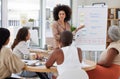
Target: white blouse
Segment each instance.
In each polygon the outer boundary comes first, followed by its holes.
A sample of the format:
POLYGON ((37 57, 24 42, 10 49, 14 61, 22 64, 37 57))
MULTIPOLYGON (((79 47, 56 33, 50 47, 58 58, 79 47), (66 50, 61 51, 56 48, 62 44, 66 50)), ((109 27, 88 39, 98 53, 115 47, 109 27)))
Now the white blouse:
POLYGON ((105 51, 102 52, 100 57, 100 61, 105 60, 105 59, 107 55, 107 51, 111 48, 115 48, 119 53, 115 58, 114 57, 113 64, 115 64, 120 65, 120 44, 120 40, 115 42, 110 43, 110 44, 105 51))
POLYGON ((63 52, 64 56, 64 60, 62 64, 61 65, 57 65, 58 74, 61 75, 65 70, 74 69, 81 69, 81 64, 79 60, 78 51, 76 47, 74 46, 69 46, 61 48, 63 52))
POLYGON ((28 44, 24 41, 22 41, 18 43, 18 46, 17 44, 13 50, 13 53, 17 55, 19 58, 24 59, 25 54, 26 55, 26 59, 30 58, 29 57, 30 52, 28 48, 28 44))

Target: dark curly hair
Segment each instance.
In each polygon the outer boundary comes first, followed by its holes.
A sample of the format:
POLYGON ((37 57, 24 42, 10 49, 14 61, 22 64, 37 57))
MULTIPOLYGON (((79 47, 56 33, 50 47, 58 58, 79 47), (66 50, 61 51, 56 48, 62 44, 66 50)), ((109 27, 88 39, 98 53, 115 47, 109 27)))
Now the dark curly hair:
POLYGON ((67 5, 60 5, 62 4, 57 5, 55 8, 54 6, 53 13, 53 17, 56 22, 59 18, 58 14, 60 10, 61 12, 61 10, 65 11, 66 16, 64 21, 69 21, 71 18, 72 11, 70 7, 67 5))
POLYGON ((60 35, 60 43, 61 41, 64 46, 69 46, 72 42, 73 36, 72 32, 68 31, 63 31, 60 35))

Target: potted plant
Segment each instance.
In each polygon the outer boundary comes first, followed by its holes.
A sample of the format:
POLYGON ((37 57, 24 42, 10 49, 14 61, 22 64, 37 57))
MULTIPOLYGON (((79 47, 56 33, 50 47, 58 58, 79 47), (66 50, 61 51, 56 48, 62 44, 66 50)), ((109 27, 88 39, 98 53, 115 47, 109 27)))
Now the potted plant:
POLYGON ((76 28, 74 25, 71 25, 71 31, 73 32, 76 28))
POLYGON ((34 22, 34 19, 31 18, 27 21, 30 22, 34 22))
POLYGON ((31 18, 28 20, 29 26, 33 27, 34 25, 34 19, 31 18))

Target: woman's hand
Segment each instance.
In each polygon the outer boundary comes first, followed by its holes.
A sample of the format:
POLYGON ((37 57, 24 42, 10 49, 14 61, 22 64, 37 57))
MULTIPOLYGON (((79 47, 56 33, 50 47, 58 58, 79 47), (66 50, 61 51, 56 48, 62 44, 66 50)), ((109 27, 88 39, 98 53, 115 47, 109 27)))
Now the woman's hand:
POLYGON ((72 35, 75 35, 77 31, 85 27, 85 25, 80 25, 79 27, 75 29, 72 33, 74 34, 72 35))
POLYGON ((86 26, 84 25, 81 25, 77 28, 78 30, 84 28, 86 26))
POLYGON ((75 33, 79 30, 85 27, 85 25, 83 25, 79 26, 77 29, 76 27, 75 33))
POLYGON ((39 53, 37 53, 36 58, 37 59, 42 60, 43 56, 44 58, 43 54, 39 53))

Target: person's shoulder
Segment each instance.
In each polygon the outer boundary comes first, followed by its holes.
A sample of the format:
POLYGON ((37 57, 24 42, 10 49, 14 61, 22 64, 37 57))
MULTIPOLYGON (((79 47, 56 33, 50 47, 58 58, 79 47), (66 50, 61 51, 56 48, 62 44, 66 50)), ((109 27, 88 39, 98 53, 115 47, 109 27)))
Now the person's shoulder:
POLYGON ((54 52, 58 52, 62 50, 60 48, 56 48, 55 47, 54 52))
POLYGON ((111 42, 109 46, 108 45, 108 49, 113 48, 119 49, 120 43, 119 44, 120 40, 118 43, 118 41, 116 42, 111 42))
POLYGON ((11 48, 10 48, 6 46, 5 46, 1 49, 4 51, 11 51, 11 48))
POLYGON ((59 24, 58 25, 58 21, 54 21, 51 26, 53 28, 57 28, 59 24))
POLYGON ((71 24, 67 21, 66 24, 69 25, 71 24))
POLYGON ((70 45, 69 47, 81 50, 81 48, 79 47, 74 46, 76 45, 70 45))
POLYGON ((4 46, 1 51, 2 52, 8 56, 11 54, 12 54, 12 49, 6 46, 4 46))
POLYGON ((59 48, 55 49, 54 48, 54 53, 57 54, 61 53, 63 51, 59 48))
POLYGON ((19 42, 17 46, 20 47, 18 46, 22 47, 26 46, 26 42, 24 41, 20 41, 22 42, 19 42))

